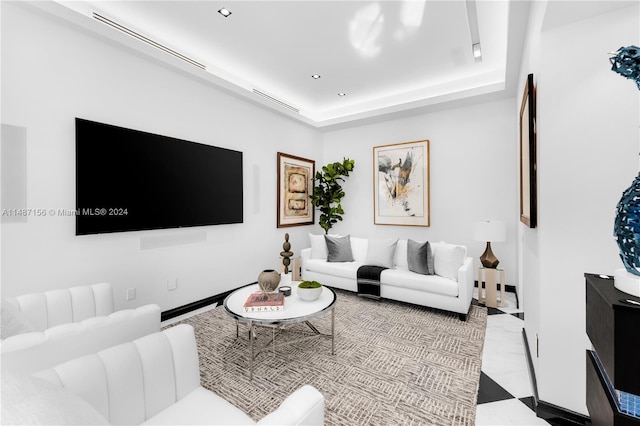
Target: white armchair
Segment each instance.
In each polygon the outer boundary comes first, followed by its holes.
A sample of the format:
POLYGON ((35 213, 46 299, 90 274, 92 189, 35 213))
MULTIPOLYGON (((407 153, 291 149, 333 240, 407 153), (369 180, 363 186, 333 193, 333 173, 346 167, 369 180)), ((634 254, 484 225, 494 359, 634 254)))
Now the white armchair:
MULTIPOLYGON (((256 423, 246 414, 219 396, 205 389, 200 385, 199 364, 196 342, 193 329, 190 325, 183 324, 102 351, 96 354, 85 356, 33 375, 73 393, 87 402, 111 424, 170 424, 247 425, 256 423)), ((324 421, 324 396, 309 385, 300 388, 283 401, 279 408, 260 420, 257 424, 274 425, 322 425, 324 421)))
POLYGON ((114 304, 112 288, 109 283, 96 284, 29 294, 3 300, 2 307, 2 342, 0 347, 2 368, 20 374, 28 374, 48 368, 74 358, 92 353, 125 342, 129 342, 143 336, 160 330, 160 308, 154 304, 114 312, 114 304), (15 330, 9 330, 12 323, 15 330))

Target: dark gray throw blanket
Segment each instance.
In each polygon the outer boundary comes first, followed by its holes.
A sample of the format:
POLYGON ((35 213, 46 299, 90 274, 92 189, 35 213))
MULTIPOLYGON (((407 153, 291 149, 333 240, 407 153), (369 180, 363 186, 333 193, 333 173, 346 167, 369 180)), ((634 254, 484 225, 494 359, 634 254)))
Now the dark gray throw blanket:
POLYGON ((389 268, 369 265, 363 265, 357 269, 357 277, 358 295, 379 298, 380 296, 380 276, 383 271, 389 268))

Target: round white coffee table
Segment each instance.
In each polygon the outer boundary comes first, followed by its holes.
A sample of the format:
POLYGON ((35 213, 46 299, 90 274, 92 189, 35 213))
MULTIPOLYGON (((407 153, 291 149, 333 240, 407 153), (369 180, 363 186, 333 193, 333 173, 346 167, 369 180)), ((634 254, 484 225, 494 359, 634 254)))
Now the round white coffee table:
POLYGON ((246 323, 249 328, 249 362, 250 380, 253 376, 254 362, 256 356, 265 348, 272 345, 275 353, 275 343, 276 331, 280 331, 293 324, 304 323, 311 329, 312 334, 293 341, 286 341, 287 344, 297 342, 318 336, 330 337, 332 344, 332 355, 335 354, 335 313, 336 293, 330 288, 324 286, 320 297, 314 301, 304 301, 297 296, 297 282, 293 282, 291 286, 291 295, 285 298, 284 310, 268 312, 244 312, 244 303, 251 293, 260 291, 259 286, 255 284, 243 287, 233 292, 226 297, 223 304, 226 312, 237 321, 236 333, 239 338, 238 323, 246 323), (316 327, 311 324, 310 320, 331 312, 331 334, 321 333, 316 327), (272 328, 271 340, 263 346, 258 348, 253 347, 256 336, 256 330, 257 326, 272 328))

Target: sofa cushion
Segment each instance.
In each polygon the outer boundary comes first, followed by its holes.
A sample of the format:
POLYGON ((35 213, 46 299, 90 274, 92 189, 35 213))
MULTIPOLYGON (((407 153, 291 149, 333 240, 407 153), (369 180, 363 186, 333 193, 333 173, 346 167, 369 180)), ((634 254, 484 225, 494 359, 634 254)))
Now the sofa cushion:
POLYGON ((457 297, 459 293, 459 287, 457 282, 437 275, 425 275, 419 274, 403 269, 386 269, 381 274, 381 285, 410 289, 448 296, 453 297, 457 297))
POLYGON ((327 253, 328 251, 327 260, 329 262, 350 262, 354 261, 354 260, 351 248, 350 237, 349 235, 342 237, 337 237, 325 235, 325 239, 327 247, 327 253))
POLYGON ((238 408, 228 402, 224 399, 211 392, 201 387, 199 387, 182 399, 178 401, 141 424, 150 425, 250 425, 255 424, 252 419, 238 408))
POLYGON ((458 278, 458 271, 464 261, 466 254, 466 247, 458 245, 448 244, 443 241, 432 245, 432 248, 434 260, 434 272, 438 275, 452 280, 457 282, 458 278))
POLYGON ((407 256, 408 268, 410 271, 425 275, 434 275, 434 260, 430 244, 428 241, 423 243, 417 242, 413 240, 409 239, 407 243, 407 256))
POLYGON ((329 262, 318 259, 310 259, 305 262, 305 267, 308 271, 321 273, 325 275, 342 277, 356 280, 357 276, 357 270, 359 266, 362 266, 362 263, 356 262, 329 262))
POLYGON ((394 263, 394 258, 396 247, 398 240, 396 239, 370 239, 368 245, 366 257, 364 263, 367 265, 377 266, 389 268, 393 267, 394 263))

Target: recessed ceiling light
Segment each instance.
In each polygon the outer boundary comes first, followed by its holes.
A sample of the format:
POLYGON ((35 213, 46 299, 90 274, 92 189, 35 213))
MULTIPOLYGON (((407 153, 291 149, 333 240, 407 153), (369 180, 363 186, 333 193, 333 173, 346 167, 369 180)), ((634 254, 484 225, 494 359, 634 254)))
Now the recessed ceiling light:
POLYGON ((477 60, 481 60, 482 56, 482 52, 480 43, 476 43, 472 45, 472 49, 473 57, 477 60))
POLYGON ((340 92, 339 91, 338 96, 342 97, 346 96, 346 93, 340 92))
POLYGON ((223 7, 217 12, 220 13, 224 18, 229 17, 232 13, 231 11, 223 7))
POLYGON ((317 74, 313 74, 311 77, 314 79, 320 79, 321 77, 321 76, 317 74))

